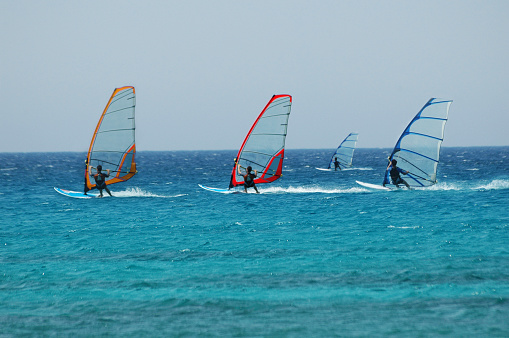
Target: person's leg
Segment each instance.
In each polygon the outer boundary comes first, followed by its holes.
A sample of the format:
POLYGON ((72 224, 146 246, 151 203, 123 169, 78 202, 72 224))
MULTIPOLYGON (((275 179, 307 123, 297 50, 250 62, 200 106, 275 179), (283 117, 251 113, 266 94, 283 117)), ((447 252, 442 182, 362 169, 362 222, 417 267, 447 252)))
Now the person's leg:
POLYGON ((392 184, 396 186, 396 188, 400 189, 399 188, 399 184, 398 186, 399 183, 399 180, 392 180, 392 184))
POLYGON ((109 195, 112 196, 111 191, 110 193, 109 187, 108 189, 106 185, 104 188, 109 195))

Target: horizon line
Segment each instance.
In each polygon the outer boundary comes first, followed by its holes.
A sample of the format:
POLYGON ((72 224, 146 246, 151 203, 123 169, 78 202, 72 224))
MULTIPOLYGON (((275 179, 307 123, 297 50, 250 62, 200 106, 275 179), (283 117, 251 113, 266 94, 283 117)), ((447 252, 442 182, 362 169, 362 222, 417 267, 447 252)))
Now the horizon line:
MULTIPOLYGON (((147 150, 149 149, 142 150, 138 150, 135 152, 173 152, 196 151, 238 151, 238 149, 235 149, 191 149, 157 150, 147 150)), ((54 151, 0 151, 0 154, 17 153, 87 153, 86 150, 79 151, 75 150, 58 150, 54 151)), ((475 145, 473 146, 443 146, 440 148, 463 148, 502 147, 509 147, 509 145, 475 145)), ((327 150, 336 149, 336 147, 331 148, 285 148, 285 150, 327 150)), ((356 147, 355 150, 364 149, 393 149, 393 147, 356 147)))

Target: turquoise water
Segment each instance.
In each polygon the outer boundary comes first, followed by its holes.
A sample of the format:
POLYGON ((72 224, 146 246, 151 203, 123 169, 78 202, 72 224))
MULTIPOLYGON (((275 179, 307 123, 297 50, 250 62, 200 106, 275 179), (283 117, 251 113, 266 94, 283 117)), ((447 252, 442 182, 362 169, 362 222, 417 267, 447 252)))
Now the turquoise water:
POLYGON ((82 190, 85 153, 0 153, 0 335, 10 335, 255 336, 509 336, 509 147, 442 148, 438 185, 425 190, 384 192, 359 187, 354 180, 381 183, 389 149, 357 149, 353 162, 357 169, 334 173, 314 169, 326 166, 333 150, 287 150, 283 178, 273 184, 258 186, 262 194, 218 194, 199 189, 198 183, 215 187, 227 187, 235 151, 143 152, 138 153, 138 175, 128 182, 110 187, 116 198, 77 200, 57 194, 52 187, 82 190))

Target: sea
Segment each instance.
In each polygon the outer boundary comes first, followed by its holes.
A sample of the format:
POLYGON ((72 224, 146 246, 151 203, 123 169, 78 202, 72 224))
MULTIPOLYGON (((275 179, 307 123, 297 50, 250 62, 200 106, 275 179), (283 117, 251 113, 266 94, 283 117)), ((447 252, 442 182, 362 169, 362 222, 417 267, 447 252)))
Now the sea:
POLYGON ((137 152, 138 174, 128 182, 110 186, 114 197, 75 199, 58 194, 53 187, 82 191, 86 153, 0 153, 0 337, 28 336, 293 337, 509 337, 509 147, 443 147, 441 153, 437 184, 427 189, 384 191, 370 190, 357 184, 356 180, 381 185, 390 149, 356 149, 353 169, 327 173, 315 167, 326 167, 334 149, 287 149, 282 178, 271 184, 259 185, 260 194, 220 194, 201 189, 198 184, 227 189, 236 150, 137 152))

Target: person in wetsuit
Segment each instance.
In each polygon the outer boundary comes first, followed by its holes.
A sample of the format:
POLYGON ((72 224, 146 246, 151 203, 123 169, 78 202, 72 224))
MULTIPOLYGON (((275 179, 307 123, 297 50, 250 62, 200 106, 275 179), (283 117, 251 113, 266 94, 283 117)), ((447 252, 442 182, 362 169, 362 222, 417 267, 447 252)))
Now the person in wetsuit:
MULTIPOLYGON (((105 182, 105 178, 109 177, 110 171, 108 168, 106 174, 102 173, 102 166, 98 165, 96 169, 97 169, 97 173, 96 174, 92 174, 90 169, 89 171, 92 176, 93 176, 96 183, 96 187, 99 191, 100 192, 100 196, 98 197, 103 197, 103 190, 107 190, 106 191, 111 197, 112 195, 105 182)), ((91 169, 94 167, 90 167, 91 169)))
POLYGON ((255 189, 256 193, 260 193, 259 192, 254 182, 254 178, 258 177, 257 176, 257 172, 255 169, 254 173, 255 174, 251 173, 253 167, 249 166, 246 169, 246 174, 242 175, 240 167, 240 165, 237 166, 239 176, 240 175, 243 176, 244 180, 244 187, 246 194, 247 192, 247 188, 252 187, 255 189))
POLYGON ((340 162, 338 161, 337 157, 335 157, 334 166, 335 167, 335 171, 337 171, 338 167, 340 171, 341 170, 340 166, 340 162))
MULTIPOLYGON (((409 185, 405 180, 401 178, 400 173, 404 174, 405 175, 409 173, 409 171, 402 170, 402 169, 397 167, 397 160, 393 159, 389 164, 387 168, 388 170, 391 166, 390 172, 390 176, 393 184, 397 186, 399 189, 399 184, 404 184, 408 189, 412 189, 409 185)), ((385 182, 384 185, 385 187, 385 182)))

